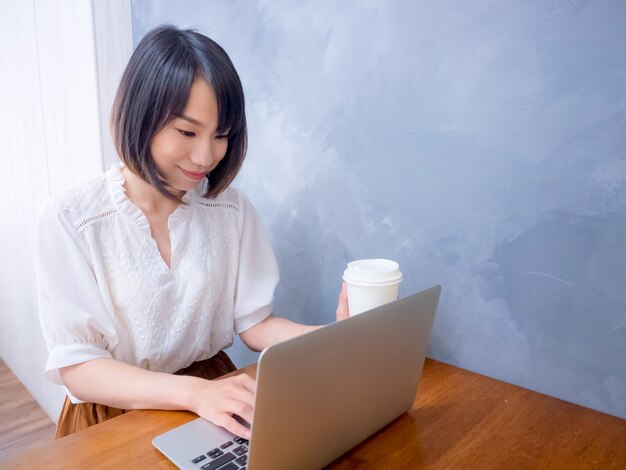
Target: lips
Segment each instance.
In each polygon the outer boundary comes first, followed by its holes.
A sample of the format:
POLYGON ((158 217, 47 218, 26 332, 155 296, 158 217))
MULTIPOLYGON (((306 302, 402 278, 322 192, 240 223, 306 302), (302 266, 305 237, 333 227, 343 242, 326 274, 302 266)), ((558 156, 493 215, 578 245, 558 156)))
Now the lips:
POLYGON ((201 173, 195 172, 191 172, 180 168, 183 174, 189 178, 195 181, 199 181, 204 178, 207 174, 207 172, 199 172, 201 173))

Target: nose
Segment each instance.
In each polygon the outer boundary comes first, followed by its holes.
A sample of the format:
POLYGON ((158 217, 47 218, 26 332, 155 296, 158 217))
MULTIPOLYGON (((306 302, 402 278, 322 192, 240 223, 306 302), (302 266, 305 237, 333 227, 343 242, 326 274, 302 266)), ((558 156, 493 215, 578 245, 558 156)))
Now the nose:
POLYGON ((212 167, 221 159, 223 155, 219 155, 220 151, 214 143, 210 141, 205 141, 201 142, 199 141, 197 146, 193 150, 190 155, 190 161, 194 164, 204 169, 212 167))

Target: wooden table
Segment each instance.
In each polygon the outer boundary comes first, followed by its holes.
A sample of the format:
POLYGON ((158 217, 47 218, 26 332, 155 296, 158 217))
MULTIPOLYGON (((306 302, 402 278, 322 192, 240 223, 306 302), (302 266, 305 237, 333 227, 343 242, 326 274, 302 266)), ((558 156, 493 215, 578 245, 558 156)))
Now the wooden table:
MULTIPOLYGON (((414 469, 574 469, 579 468, 626 469, 626 421, 432 360, 427 358, 420 387, 412 409, 330 465, 330 469, 379 469, 383 468, 414 469)), ((134 411, 59 440, 0 464, 2 469, 39 468, 79 469, 84 468, 154 468, 171 469, 175 467, 150 444, 154 436, 195 418, 191 412, 153 411, 134 411)), ((254 364, 237 372, 255 373, 254 364)))

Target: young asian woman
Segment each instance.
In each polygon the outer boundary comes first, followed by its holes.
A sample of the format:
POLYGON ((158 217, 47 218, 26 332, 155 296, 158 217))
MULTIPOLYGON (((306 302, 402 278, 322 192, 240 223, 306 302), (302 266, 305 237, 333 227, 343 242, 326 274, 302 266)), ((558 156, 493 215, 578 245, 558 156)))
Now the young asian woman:
MULTIPOLYGON (((46 374, 51 381, 66 387, 67 395, 57 426, 57 438, 134 409, 189 410, 247 439, 249 432, 233 415, 252 421, 255 381, 246 374, 213 380, 236 368, 223 350, 231 345, 236 334, 254 352, 319 327, 296 323, 273 315, 273 295, 279 279, 276 259, 263 225, 247 196, 230 185, 243 164, 248 141, 243 89, 238 75, 226 52, 214 41, 195 31, 162 26, 150 31, 136 47, 122 78, 111 114, 111 134, 121 162, 101 175, 51 198, 43 208, 38 223, 36 259, 41 327, 49 349, 46 374)), ((337 321, 349 315, 345 286, 341 288, 336 314, 337 321)))

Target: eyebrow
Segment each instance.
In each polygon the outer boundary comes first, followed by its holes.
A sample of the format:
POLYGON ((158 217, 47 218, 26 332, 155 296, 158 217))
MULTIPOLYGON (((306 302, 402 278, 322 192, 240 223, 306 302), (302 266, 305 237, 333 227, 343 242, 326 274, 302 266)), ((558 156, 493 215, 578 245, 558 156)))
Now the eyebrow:
POLYGON ((182 114, 179 115, 178 118, 183 119, 193 124, 198 126, 202 126, 204 125, 202 122, 195 119, 186 115, 182 114))

